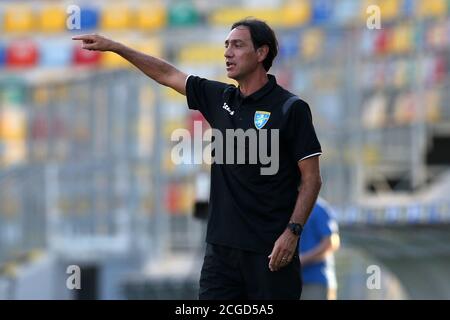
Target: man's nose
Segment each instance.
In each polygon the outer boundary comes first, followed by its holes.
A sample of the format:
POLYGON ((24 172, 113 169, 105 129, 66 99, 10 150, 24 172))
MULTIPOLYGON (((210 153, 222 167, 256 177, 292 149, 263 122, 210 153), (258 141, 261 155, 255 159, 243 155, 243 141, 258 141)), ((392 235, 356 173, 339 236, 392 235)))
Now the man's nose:
POLYGON ((224 56, 225 57, 227 58, 232 57, 232 52, 229 47, 225 49, 224 56))

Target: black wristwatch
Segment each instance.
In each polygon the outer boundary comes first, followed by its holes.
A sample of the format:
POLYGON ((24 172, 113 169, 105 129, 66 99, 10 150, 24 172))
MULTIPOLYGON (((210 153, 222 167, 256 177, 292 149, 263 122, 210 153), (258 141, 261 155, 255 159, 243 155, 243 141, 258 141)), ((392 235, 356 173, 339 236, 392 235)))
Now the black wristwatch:
POLYGON ((298 223, 290 222, 287 227, 294 235, 299 236, 300 236, 303 230, 303 229, 302 225, 298 223))

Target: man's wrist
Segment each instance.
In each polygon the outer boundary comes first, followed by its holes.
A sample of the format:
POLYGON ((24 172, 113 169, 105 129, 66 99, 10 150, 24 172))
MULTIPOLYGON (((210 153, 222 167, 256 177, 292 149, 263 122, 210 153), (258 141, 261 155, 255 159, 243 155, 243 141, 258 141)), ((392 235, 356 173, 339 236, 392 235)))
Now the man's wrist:
POLYGON ((111 46, 109 50, 109 51, 113 52, 117 54, 121 54, 123 52, 121 52, 123 48, 123 45, 121 43, 117 42, 113 41, 115 42, 112 42, 111 46))
POLYGON ((299 237, 300 237, 301 234, 303 230, 303 226, 299 223, 292 221, 290 221, 287 226, 287 229, 293 234, 299 237))

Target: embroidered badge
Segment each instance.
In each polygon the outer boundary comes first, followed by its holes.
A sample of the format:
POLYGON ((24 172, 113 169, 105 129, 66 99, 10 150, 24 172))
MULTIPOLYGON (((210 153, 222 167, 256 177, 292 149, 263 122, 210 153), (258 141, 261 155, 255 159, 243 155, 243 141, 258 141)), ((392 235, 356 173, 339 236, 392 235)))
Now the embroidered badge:
POLYGON ((256 111, 254 117, 254 122, 255 126, 257 129, 261 129, 266 124, 270 117, 271 112, 261 111, 256 111))

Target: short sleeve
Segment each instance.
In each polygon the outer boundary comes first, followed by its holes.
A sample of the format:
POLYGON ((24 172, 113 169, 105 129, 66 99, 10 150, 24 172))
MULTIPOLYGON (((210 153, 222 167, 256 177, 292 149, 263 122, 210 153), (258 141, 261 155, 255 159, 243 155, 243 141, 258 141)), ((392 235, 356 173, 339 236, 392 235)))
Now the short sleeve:
POLYGON ((293 104, 288 113, 286 133, 287 140, 292 154, 296 161, 299 161, 313 156, 320 155, 322 151, 320 143, 317 137, 313 123, 311 111, 308 104, 302 100, 298 100, 293 104))
POLYGON ((210 121, 212 117, 212 115, 214 108, 218 109, 221 105, 223 93, 230 85, 225 83, 210 80, 191 75, 186 79, 186 92, 187 102, 189 109, 196 110, 200 111, 207 120, 210 121))
POLYGON ((333 213, 331 212, 329 207, 323 207, 319 206, 317 212, 316 211, 317 219, 316 228, 321 237, 321 238, 329 236, 334 233, 338 233, 338 225, 333 213))

